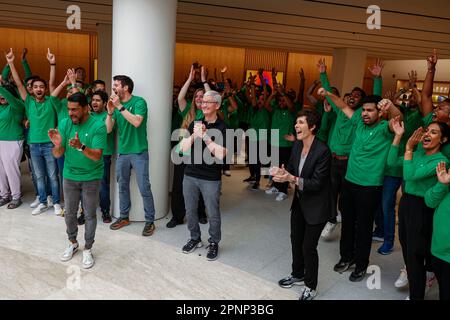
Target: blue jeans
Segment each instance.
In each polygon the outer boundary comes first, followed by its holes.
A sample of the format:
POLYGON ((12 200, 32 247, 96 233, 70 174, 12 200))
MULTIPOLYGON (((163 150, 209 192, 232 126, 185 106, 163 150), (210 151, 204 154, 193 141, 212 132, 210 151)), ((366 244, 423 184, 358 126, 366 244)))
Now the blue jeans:
POLYGON ((52 153, 53 143, 39 143, 37 144, 30 144, 30 152, 38 191, 40 203, 47 205, 46 176, 49 180, 52 192, 53 204, 60 204, 60 191, 58 169, 57 162, 52 153))
POLYGON ((63 155, 62 157, 55 159, 57 160, 58 170, 59 175, 60 189, 63 190, 63 176, 64 164, 65 158, 63 155))
POLYGON ((403 179, 400 177, 385 176, 384 178, 382 198, 383 223, 384 235, 384 241, 392 245, 393 245, 395 237, 395 212, 396 196, 397 192, 401 185, 403 179))
POLYGON ((118 155, 116 166, 117 180, 119 188, 119 197, 120 217, 128 219, 131 206, 130 193, 130 183, 131 169, 135 169, 136 179, 143 201, 146 222, 153 223, 155 218, 155 213, 154 202, 149 179, 149 157, 148 152, 145 152, 138 154, 118 155))
POLYGON ((104 173, 103 177, 101 181, 100 198, 100 207, 102 212, 105 213, 110 213, 110 177, 111 159, 111 155, 105 155, 104 157, 103 155, 104 167, 104 173))

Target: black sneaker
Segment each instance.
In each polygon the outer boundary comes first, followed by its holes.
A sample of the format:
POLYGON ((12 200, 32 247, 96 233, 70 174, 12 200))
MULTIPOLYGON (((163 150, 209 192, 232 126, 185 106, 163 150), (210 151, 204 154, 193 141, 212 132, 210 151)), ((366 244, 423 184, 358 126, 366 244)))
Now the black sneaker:
POLYGON ((353 260, 349 262, 346 262, 341 259, 334 267, 334 271, 341 273, 345 272, 346 271, 352 267, 355 263, 353 260))
POLYGON ((244 180, 242 181, 245 182, 256 182, 256 177, 250 177, 244 180))
POLYGON ((207 260, 209 261, 213 261, 217 259, 218 257, 218 250, 219 248, 217 243, 211 242, 208 247, 207 260))
POLYGON ((285 288, 290 288, 294 286, 292 285, 303 285, 304 283, 304 277, 298 278, 292 276, 292 274, 282 279, 278 282, 279 286, 285 288))
POLYGON ((103 212, 102 215, 102 219, 103 223, 108 224, 112 222, 112 220, 111 215, 107 212, 103 212))
POLYGON ((365 269, 363 270, 356 270, 352 272, 349 278, 350 281, 354 282, 358 282, 363 280, 366 274, 366 270, 365 269))
POLYGON ((191 253, 196 250, 194 249, 200 248, 204 245, 203 244, 201 240, 196 240, 190 239, 187 243, 187 244, 183 246, 182 251, 184 253, 189 254, 187 253, 191 253))
POLYGON ((149 236, 153 235, 154 231, 155 231, 155 227, 154 223, 146 222, 145 226, 142 233, 143 236, 149 236))
POLYGON ((180 224, 181 224, 183 223, 179 223, 176 219, 171 219, 166 225, 167 228, 173 228, 180 224))
POLYGON ((255 182, 251 188, 252 191, 256 191, 260 189, 259 188, 260 184, 257 182, 255 182))
POLYGON ((202 224, 207 224, 207 217, 203 217, 199 218, 199 223, 202 224))
POLYGON ((84 214, 82 214, 78 217, 77 221, 79 226, 80 225, 84 225, 85 223, 85 218, 84 214))
POLYGON ((5 206, 7 204, 11 202, 11 200, 7 198, 0 198, 0 207, 5 206))

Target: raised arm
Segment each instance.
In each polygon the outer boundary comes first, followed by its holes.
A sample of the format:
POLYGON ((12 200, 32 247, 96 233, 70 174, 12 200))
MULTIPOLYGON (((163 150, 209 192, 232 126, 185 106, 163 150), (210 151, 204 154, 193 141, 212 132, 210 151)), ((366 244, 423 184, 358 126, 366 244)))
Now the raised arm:
POLYGON ((436 171, 438 179, 438 183, 427 191, 425 195, 425 201, 426 205, 430 208, 437 208, 448 193, 449 191, 448 186, 450 182, 450 168, 447 173, 446 166, 446 162, 441 162, 436 166, 436 171))
POLYGON ((202 66, 201 69, 201 80, 204 86, 205 90, 205 92, 211 91, 211 89, 207 81, 207 76, 206 71, 204 66, 202 66))
POLYGON ((58 97, 61 92, 66 86, 70 84, 73 86, 76 84, 76 75, 74 69, 68 69, 64 79, 63 80, 58 87, 51 92, 51 96, 56 97, 58 97))
POLYGON ((28 52, 28 50, 27 48, 23 48, 22 53, 22 64, 25 74, 25 79, 26 79, 32 76, 32 72, 29 64, 26 57, 28 52))
POLYGON ((50 68, 50 72, 49 89, 51 94, 53 95, 53 92, 56 88, 56 59, 55 55, 51 53, 50 48, 48 48, 47 57, 48 62, 49 60, 50 68))
POLYGON ((281 97, 283 97, 285 101, 289 111, 291 112, 295 112, 295 106, 291 99, 285 94, 285 89, 283 85, 279 84, 277 86, 277 91, 281 97))
POLYGON ((329 99, 330 103, 334 104, 334 106, 340 109, 348 118, 352 118, 353 115, 355 111, 351 108, 339 97, 328 91, 323 88, 318 89, 318 94, 323 97, 329 99))
POLYGON ((180 109, 180 110, 182 113, 185 109, 187 105, 186 96, 191 83, 192 83, 193 80, 195 75, 195 70, 193 65, 192 64, 190 71, 189 76, 187 80, 181 89, 178 96, 178 105, 180 109))
POLYGON ((382 71, 385 65, 380 59, 377 59, 374 64, 373 66, 368 68, 372 75, 374 80, 374 84, 373 93, 375 95, 382 96, 382 71))
POLYGON ((305 82, 306 81, 305 78, 304 72, 302 67, 299 73, 300 79, 300 83, 299 90, 298 94, 296 98, 296 102, 300 102, 303 107, 304 98, 305 82))
POLYGON ((107 127, 107 132, 108 134, 112 132, 115 124, 115 120, 113 118, 114 113, 116 108, 115 107, 112 101, 112 97, 111 97, 107 104, 107 116, 105 121, 106 129, 107 127))
POLYGON ((307 94, 307 98, 311 105, 313 106, 317 104, 318 100, 313 95, 316 88, 320 83, 320 81, 319 80, 315 80, 312 84, 308 89, 307 94))
POLYGON ((11 47, 9 51, 6 55, 6 59, 11 70, 12 75, 18 89, 20 96, 23 100, 25 100, 27 96, 27 92, 21 80, 15 67, 14 62, 15 57, 12 49, 11 47))
POLYGON ((421 97, 420 111, 423 117, 427 116, 427 115, 433 111, 433 101, 432 103, 433 86, 436 69, 436 65, 438 60, 436 49, 434 49, 432 54, 427 59, 427 69, 428 69, 423 86, 421 97))

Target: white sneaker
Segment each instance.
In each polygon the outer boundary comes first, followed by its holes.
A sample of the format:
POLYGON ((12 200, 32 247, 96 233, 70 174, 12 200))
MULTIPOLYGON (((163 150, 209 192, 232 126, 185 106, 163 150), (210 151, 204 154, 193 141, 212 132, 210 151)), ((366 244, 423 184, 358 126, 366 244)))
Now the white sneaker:
POLYGON ((406 300, 410 300, 410 296, 409 295, 404 299, 406 300))
POLYGON ((36 198, 30 205, 30 207, 34 209, 35 208, 37 208, 40 203, 39 198, 39 196, 36 196, 36 198))
POLYGON ((342 223, 342 216, 339 212, 336 218, 337 222, 338 223, 342 223))
POLYGON ((91 250, 84 250, 83 253, 82 267, 85 269, 87 269, 92 268, 95 262, 92 254, 91 250))
POLYGON ((402 268, 399 276, 397 280, 395 281, 394 286, 397 288, 401 288, 405 287, 408 283, 408 280, 406 268, 402 268))
POLYGON ((275 200, 279 202, 283 201, 284 200, 288 197, 287 194, 283 193, 284 192, 279 192, 275 200))
POLYGON ((306 286, 305 287, 299 300, 313 300, 317 295, 317 291, 310 288, 306 286))
POLYGON ((279 192, 277 188, 275 187, 271 187, 271 188, 266 190, 265 193, 269 195, 278 193, 279 192))
POLYGON ((322 231, 321 236, 322 238, 327 239, 329 238, 336 227, 337 225, 337 223, 335 223, 327 222, 327 223, 322 231))
POLYGON ((78 243, 70 243, 70 244, 61 256, 61 258, 60 256, 61 261, 66 262, 72 259, 73 255, 77 252, 79 247, 78 243))
POLYGON ((225 172, 224 170, 224 175, 228 177, 232 176, 231 175, 231 171, 230 170, 226 170, 225 172))
POLYGON ((54 204, 54 214, 57 216, 62 216, 63 212, 62 208, 60 204, 54 204))
POLYGON ((32 212, 32 215, 38 215, 48 210, 48 206, 44 204, 40 203, 32 212))
POLYGON ((52 196, 48 196, 47 199, 47 205, 49 208, 54 206, 52 196))

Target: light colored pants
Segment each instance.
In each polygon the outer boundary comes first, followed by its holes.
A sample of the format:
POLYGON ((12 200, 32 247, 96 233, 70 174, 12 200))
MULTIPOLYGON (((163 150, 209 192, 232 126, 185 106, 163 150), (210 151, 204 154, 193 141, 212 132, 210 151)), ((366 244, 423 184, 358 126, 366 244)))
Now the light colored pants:
POLYGON ((15 200, 21 199, 21 181, 20 164, 23 152, 23 141, 0 141, 0 197, 15 200))

